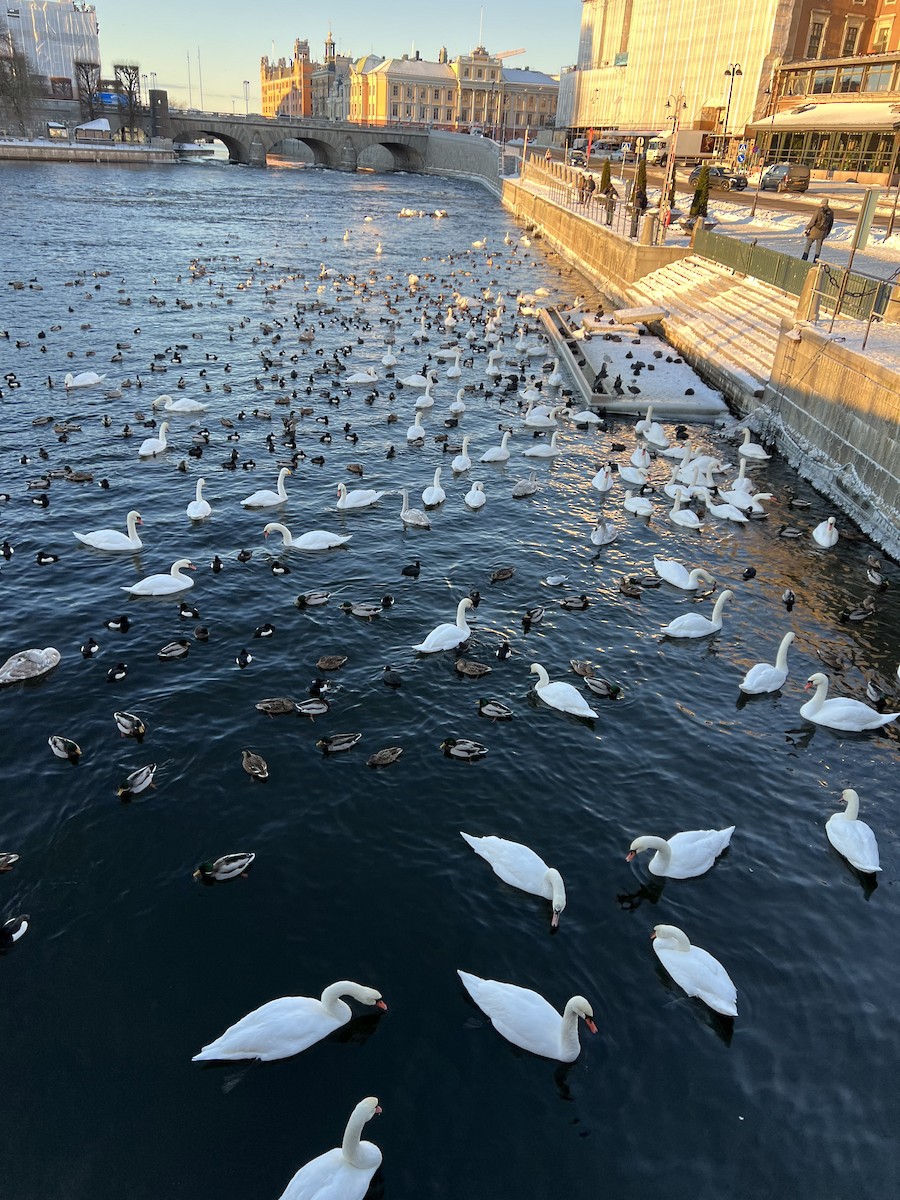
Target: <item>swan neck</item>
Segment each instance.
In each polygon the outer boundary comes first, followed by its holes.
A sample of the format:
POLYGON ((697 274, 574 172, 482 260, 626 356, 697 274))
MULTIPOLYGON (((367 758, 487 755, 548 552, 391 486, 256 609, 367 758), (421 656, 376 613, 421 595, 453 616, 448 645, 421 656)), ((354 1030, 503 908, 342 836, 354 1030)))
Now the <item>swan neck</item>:
POLYGON ((202 498, 203 479, 198 479, 196 487, 195 498, 197 502, 200 502, 202 498))
POLYGON ((532 672, 538 676, 538 683, 534 686, 538 689, 546 686, 550 682, 548 672, 539 664, 534 664, 532 667, 532 672))
POLYGON ((712 617, 713 621, 720 621, 725 603, 731 598, 731 592, 726 590, 721 593, 717 599, 714 607, 712 617))
POLYGON ((459 602, 457 609, 456 622, 459 629, 468 631, 468 626, 465 617, 470 601, 465 598, 459 602))
POLYGON ((562 912, 566 905, 566 893, 564 883, 562 877, 557 869, 553 868, 549 868, 545 875, 545 880, 549 883, 552 892, 551 901, 553 910, 557 913, 562 912))
POLYGON ((789 647, 794 639, 793 633, 787 633, 783 638, 779 647, 776 659, 776 667, 780 670, 786 669, 787 665, 787 658, 789 647))
POLYGON ((346 980, 333 983, 325 988, 321 995, 321 1002, 324 1008, 333 1016, 343 1016, 348 1007, 340 997, 348 995, 357 1000, 363 1000, 362 990, 356 983, 346 980))
POLYGON ((343 1158, 352 1166, 364 1169, 368 1165, 361 1151, 360 1140, 363 1128, 372 1114, 364 1104, 359 1104, 351 1115, 345 1130, 341 1148, 343 1158))
POLYGON ((560 1030, 560 1047, 561 1057, 565 1062, 574 1050, 576 1055, 579 1048, 578 1025, 579 1015, 576 1010, 574 1000, 568 1001, 563 1014, 560 1030))
POLYGON ((667 869, 671 861, 671 848, 669 844, 665 839, 653 835, 649 835, 641 838, 641 848, 654 850, 659 856, 661 861, 660 865, 664 870, 667 869))
POLYGON ((858 818, 859 806, 859 797, 857 792, 852 789, 845 789, 842 794, 846 804, 844 815, 847 820, 855 820, 858 818))

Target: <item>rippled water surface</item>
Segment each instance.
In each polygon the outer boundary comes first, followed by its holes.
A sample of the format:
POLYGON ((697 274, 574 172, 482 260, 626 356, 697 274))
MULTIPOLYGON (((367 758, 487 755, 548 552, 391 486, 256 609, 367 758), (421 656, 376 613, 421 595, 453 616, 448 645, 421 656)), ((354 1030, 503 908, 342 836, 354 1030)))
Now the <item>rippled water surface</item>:
MULTIPOLYGON (((227 169, 213 165, 141 170, 38 165, 0 168, 4 196, 2 364, 22 385, 2 388, 0 531, 16 551, 0 572, 0 658, 30 646, 57 646, 63 662, 42 684, 0 692, 0 848, 22 858, 0 881, 0 916, 30 913, 31 929, 0 961, 4 1196, 14 1200, 157 1200, 158 1196, 277 1197, 302 1163, 339 1142, 348 1113, 363 1095, 377 1094, 385 1113, 366 1129, 386 1160, 374 1187, 392 1200, 426 1197, 704 1200, 789 1195, 827 1200, 897 1194, 896 733, 841 736, 801 720, 802 684, 829 650, 847 660, 836 689, 862 699, 867 676, 896 689, 899 574, 863 623, 838 620, 867 596, 866 541, 845 539, 825 553, 807 535, 831 510, 777 459, 757 473, 773 516, 743 528, 709 521, 700 536, 671 526, 660 495, 650 524, 622 512, 620 485, 602 503, 621 535, 598 554, 587 537, 601 499, 589 483, 599 461, 628 459, 634 426, 561 434, 562 457, 536 466, 541 490, 514 502, 511 484, 527 472, 515 400, 471 391, 461 425, 477 457, 514 423, 509 464, 472 467, 489 500, 472 513, 436 437, 457 387, 441 364, 424 447, 406 447, 416 393, 382 380, 372 405, 330 373, 307 380, 337 352, 350 370, 380 365, 394 320, 399 376, 419 371, 446 336, 438 320, 452 294, 503 293, 513 356, 516 293, 545 287, 560 301, 582 288, 476 185, 415 177, 227 169), (315 994, 342 977, 380 988, 390 1008, 285 1062, 202 1067, 189 1059, 242 1014, 279 995, 315 994), (460 988, 456 968, 537 989, 559 1008, 576 992, 591 1000, 599 1029, 569 1068, 518 1051, 496 1033, 460 988), (630 599, 617 586, 623 573, 650 568, 654 552, 706 567, 736 594, 714 639, 662 641, 658 629, 691 604, 667 585, 630 599), (655 923, 673 923, 721 960, 738 987, 740 1015, 731 1027, 671 984, 658 965, 648 935, 655 923), (704 878, 650 887, 646 858, 624 862, 633 836, 736 824, 732 848, 704 878), (524 841, 564 874, 569 901, 554 937, 546 902, 502 885, 457 831, 524 841), (625 690, 589 724, 536 702, 530 663, 577 684, 569 659, 587 658, 625 690), (157 661, 160 646, 194 631, 173 600, 130 600, 120 588, 185 556, 199 566, 189 599, 211 633, 180 662, 157 661), (879 839, 884 869, 873 891, 828 846, 823 824, 851 785, 879 839), (483 595, 468 656, 494 668, 481 682, 457 678, 451 653, 418 658, 411 648, 474 587, 483 595), (345 550, 280 555, 292 572, 276 578, 261 527, 275 514, 296 533, 319 527, 353 534, 345 550), (349 657, 330 679, 331 712, 316 721, 257 713, 263 696, 305 696, 320 654, 349 657), (245 511, 238 500, 275 480, 284 415, 303 408, 296 443, 305 452, 276 514, 245 511), (172 419, 170 453, 146 463, 136 456, 152 400, 164 392, 208 402, 207 415, 172 419), (741 705, 736 684, 754 661, 771 660, 784 630, 797 632, 784 691, 741 705), (130 507, 142 512, 142 553, 113 557, 78 546, 70 533, 123 524, 130 507), (408 485, 414 505, 440 464, 448 498, 427 532, 401 527, 397 489, 408 485), (198 861, 242 849, 258 854, 248 879, 205 888, 190 878, 198 861), (334 489, 352 462, 364 465, 362 485, 389 490, 377 509, 340 515, 334 489), (25 481, 65 464, 94 473, 93 483, 51 482, 49 508, 35 506, 25 481), (157 786, 123 805, 115 793, 128 771, 155 761, 157 786), (490 751, 479 763, 451 762, 438 748, 446 736, 478 738, 490 751), (369 624, 340 612, 339 601, 376 601, 389 592, 396 603, 369 624), (149 729, 142 746, 117 736, 115 709, 139 712, 149 729), (184 513, 202 471, 213 516, 193 527, 184 513), (48 734, 72 736, 85 751, 77 768, 50 755, 48 734), (364 738, 346 755, 322 756, 315 739, 352 730, 364 738), (479 696, 503 699, 516 716, 496 725, 478 717, 479 696), (240 769, 245 746, 267 758, 271 779, 258 784, 240 769), (65 394, 65 372, 105 371, 100 387, 65 394), (335 593, 328 606, 298 611, 297 593, 322 586, 335 593), (386 771, 366 767, 368 754, 397 743, 405 753, 386 771), (202 420, 212 435, 201 461, 186 456, 202 420), (34 417, 77 422, 66 445, 34 417), (448 209, 448 219, 397 219, 400 208, 448 209), (587 612, 560 610, 565 593, 590 597, 587 612), (547 616, 525 633, 521 614, 539 603, 547 616), (404 677, 396 692, 381 683, 386 662, 404 677), (125 611, 134 625, 123 635, 103 623, 125 611), (489 571, 515 565, 511 581, 490 585, 489 571), (91 634, 102 649, 86 661, 78 650, 91 634), (804 531, 794 542, 776 536, 785 521, 804 531), (111 684, 107 669, 122 660, 128 677, 111 684), (553 571, 569 576, 561 590, 542 582, 553 571), (788 486, 812 507, 789 510, 788 486), (495 258, 469 248, 484 237, 495 258), (142 380, 110 399, 106 388, 142 380), (416 557, 418 580, 399 574, 416 557), (514 655, 495 659, 503 635, 514 655), (238 470, 220 467, 236 447, 238 470), (267 620, 276 636, 252 638, 267 620)), ((481 338, 460 382, 492 390, 481 338)))

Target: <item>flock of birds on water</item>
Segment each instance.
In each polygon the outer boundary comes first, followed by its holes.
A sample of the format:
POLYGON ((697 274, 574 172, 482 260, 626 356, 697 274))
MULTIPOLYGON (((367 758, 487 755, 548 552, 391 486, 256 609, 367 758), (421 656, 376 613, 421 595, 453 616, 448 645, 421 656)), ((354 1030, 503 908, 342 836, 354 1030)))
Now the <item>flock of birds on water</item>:
MULTIPOLYGON (((247 489, 238 505, 260 516, 259 535, 275 546, 272 575, 290 575, 299 554, 347 547, 356 535, 320 528, 301 531, 287 522, 297 474, 310 465, 323 466, 333 441, 361 444, 359 460, 345 466, 356 480, 372 470, 371 424, 383 425, 382 456, 415 468, 418 447, 439 444, 443 461, 411 506, 412 486, 400 489, 399 527, 413 531, 415 550, 400 571, 405 580, 417 580, 442 508, 460 504, 475 513, 503 489, 524 502, 548 483, 535 468, 511 485, 490 464, 551 464, 587 438, 603 460, 584 488, 603 507, 586 539, 600 554, 622 534, 610 511, 618 505, 633 520, 665 520, 686 536, 682 558, 663 558, 622 576, 618 589, 627 598, 666 586, 697 606, 660 627, 666 639, 701 639, 726 630, 726 604, 740 598, 731 587, 718 592, 711 571, 690 563, 704 544, 693 535, 709 523, 765 521, 772 496, 756 480, 771 454, 745 430, 736 470, 718 454, 700 453, 684 425, 667 432, 648 409, 628 442, 600 443, 608 428, 601 407, 578 406, 535 319, 547 292, 506 293, 497 275, 519 248, 508 233, 503 248, 479 244, 402 280, 380 272, 340 273, 322 264, 316 279, 276 274, 274 264, 257 260, 238 290, 262 290, 264 312, 227 325, 235 363, 253 361, 253 383, 237 389, 231 363, 209 354, 195 382, 205 398, 174 397, 188 390, 190 343, 174 343, 113 387, 101 372, 50 373, 43 399, 29 387, 29 404, 77 415, 34 417, 32 426, 57 440, 21 455, 25 487, 0 497, 0 511, 26 498, 53 514, 66 508, 56 481, 100 483, 93 467, 58 466, 60 456, 87 452, 99 428, 137 462, 168 461, 172 487, 184 491, 185 532, 222 514, 220 472, 261 471, 270 485, 247 489), (499 426, 496 437, 471 427, 473 415, 488 412, 499 426), (221 396, 240 391, 238 411, 221 413, 221 396), (118 402, 138 401, 126 420, 108 415, 118 402), (180 377, 168 392, 153 384, 164 371, 180 377), (305 295, 279 314, 279 292, 305 295), (329 354, 316 344, 325 336, 345 342, 329 354), (486 272, 495 273, 490 283, 462 293, 486 272)), ((275 1060, 300 1053, 353 1018, 345 997, 380 1011, 387 1006, 377 989, 343 979, 325 988, 320 998, 281 996, 248 1013, 197 1052, 194 1061, 275 1060)), ((561 1014, 535 990, 458 971, 464 989, 502 1037, 529 1052, 568 1064, 580 1055, 579 1021, 596 1033, 593 1010, 585 996, 572 996, 561 1014)), ((353 1108, 340 1146, 305 1164, 288 1184, 281 1200, 362 1200, 382 1155, 361 1133, 381 1106, 369 1096, 353 1108)), ((198 569, 218 574, 257 552, 223 547, 205 568, 185 555, 163 570, 130 581, 113 567, 109 575, 109 602, 119 589, 131 599, 170 598, 194 633, 159 647, 160 661, 181 659, 210 635, 190 597, 198 569)), ((653 950, 675 983, 728 1021, 737 1016, 737 990, 723 965, 675 925, 660 923, 653 930, 653 950)), ((462 839, 509 886, 548 900, 553 929, 567 905, 563 876, 529 847, 503 838, 462 832, 462 839)), ((634 838, 627 857, 647 852, 652 877, 686 880, 706 874, 729 847, 735 826, 634 838)), ((588 694, 540 662, 530 663, 536 697, 546 706, 590 724, 600 717, 594 705, 621 696, 622 685, 601 675, 589 660, 567 664, 588 694)), ((885 691, 872 682, 867 700, 829 695, 829 676, 817 671, 806 681, 813 694, 798 710, 805 720, 842 731, 878 731, 900 716, 884 709, 885 691)), ((469 657, 481 593, 475 588, 409 648, 418 655, 453 654, 459 675, 482 680, 496 668, 469 657)), ((101 555, 128 555, 145 549, 141 512, 124 505, 119 526, 58 536, 35 556, 37 567, 63 570, 74 541, 101 555)), ((876 835, 859 817, 860 796, 849 787, 825 828, 830 843, 861 874, 880 871, 876 835)), ((640 395, 640 373, 678 359, 639 331, 597 335, 617 357, 610 393, 640 395)), ((308 697, 270 696, 256 703, 261 714, 316 717, 331 710, 327 678, 342 669, 347 657, 323 654, 308 697)), ((53 646, 16 651, 0 668, 0 687, 46 678, 66 655, 53 646)), ((734 684, 748 696, 779 692, 787 684, 793 631, 787 631, 773 663, 759 662, 734 684)), ((245 876, 256 856, 244 850, 201 862, 194 875, 202 884, 222 883, 245 876)), ((361 513, 389 502, 390 491, 334 483, 335 511, 361 513)), ((215 257, 192 260, 184 284, 209 290, 210 308, 227 298, 215 257)), ((843 620, 868 620, 887 581, 880 561, 870 553, 864 566, 871 594, 843 620)), ((831 516, 807 530, 782 524, 779 536, 808 539, 826 554, 842 535, 831 516)), ((569 590, 562 571, 543 579, 562 611, 585 612, 597 601, 569 590)), ((440 748, 451 759, 475 764, 490 753, 485 743, 464 737, 445 739, 440 748)), ((374 621, 396 603, 388 593, 376 601, 346 601, 334 606, 360 621, 374 621)), ((3 335, 19 349, 57 350, 55 328, 3 335)), ((119 735, 141 741, 152 732, 141 714, 116 710, 112 717, 119 735)), ((134 769, 117 789, 123 800, 154 786, 155 762, 134 769)), ((51 754, 75 765, 83 754, 75 737, 49 731, 51 754)), ((476 709, 489 722, 513 720, 514 710, 501 699, 481 697, 476 709)), ((19 913, 0 926, 0 949, 9 949, 28 929, 29 917, 19 913)), ((318 739, 324 754, 350 752, 363 734, 349 731, 318 739)), ((257 781, 270 778, 265 757, 248 747, 241 752, 241 767, 257 781)), ((108 617, 105 628, 123 638, 141 617, 135 609, 108 617)), ((335 597, 324 587, 295 597, 300 611, 323 608, 335 597)), ((516 566, 500 562, 480 585, 491 589, 514 579, 516 566)), ((366 759, 375 770, 392 766, 403 750, 392 744, 366 759)), ((548 608, 537 604, 518 614, 525 632, 540 625, 548 608)), ((0 386, 4 403, 15 401, 21 380, 11 369, 0 386)), ((382 670, 383 685, 399 689, 409 679, 389 663, 382 670)), ((521 650, 502 638, 488 656, 502 662, 521 650)), ((15 536, 7 535, 1 549, 7 565, 16 565, 15 536)), ((124 660, 108 667, 108 682, 119 683, 129 672, 124 660)), ((121 364, 133 343, 123 336, 110 361, 121 364)), ((18 854, 0 852, 0 873, 13 870, 18 854)), ((79 647, 85 659, 101 652, 93 635, 79 647)), ((255 657, 245 646, 233 661, 243 670, 255 657)), ((268 621, 254 631, 260 640, 278 635, 268 621)), ((788 588, 781 600, 789 613, 796 599, 788 588)), ((833 670, 841 671, 840 657, 822 655, 833 670)), ((789 506, 799 514, 808 504, 792 496, 789 506)), ((179 297, 175 305, 187 313, 195 302, 179 297)), ((72 282, 82 292, 91 285, 84 276, 72 282)))

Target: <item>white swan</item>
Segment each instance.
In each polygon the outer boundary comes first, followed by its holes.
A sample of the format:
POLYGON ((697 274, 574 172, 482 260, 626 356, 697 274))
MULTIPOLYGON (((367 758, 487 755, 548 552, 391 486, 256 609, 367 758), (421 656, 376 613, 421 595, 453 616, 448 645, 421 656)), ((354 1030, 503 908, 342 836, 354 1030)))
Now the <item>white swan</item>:
POLYGON ((719 499, 732 505, 745 513, 761 513, 765 512, 761 501, 773 499, 773 494, 764 492, 754 493, 744 490, 733 488, 727 491, 718 491, 719 499))
POLYGON ((192 1061, 228 1061, 248 1058, 269 1061, 294 1056, 349 1022, 353 1011, 340 997, 348 996, 364 1004, 387 1009, 379 992, 351 981, 339 981, 325 988, 320 999, 301 996, 282 997, 268 1002, 243 1017, 193 1057, 192 1061))
POLYGON ((474 851, 489 863, 497 876, 509 885, 534 895, 550 900, 552 905, 551 927, 557 928, 560 916, 566 905, 566 894, 563 880, 558 870, 551 868, 528 846, 494 836, 476 837, 461 831, 461 835, 474 851))
POLYGON ((145 439, 139 448, 138 455, 142 458, 155 456, 165 451, 168 446, 166 435, 169 428, 169 421, 163 421, 160 427, 158 436, 145 439))
POLYGON ((679 879, 692 878, 703 874, 712 867, 716 859, 730 843, 735 826, 718 830, 696 830, 679 832, 667 840, 656 836, 639 836, 632 841, 626 860, 631 861, 639 852, 652 849, 656 851, 648 866, 650 873, 657 876, 679 879))
POLYGON ((288 549, 311 550, 328 549, 343 545, 351 540, 352 535, 341 535, 322 530, 313 530, 296 537, 292 535, 289 529, 281 523, 275 522, 270 522, 265 525, 263 532, 266 538, 273 532, 281 533, 283 541, 283 548, 288 549))
POLYGON ((12 654, 0 667, 0 687, 14 683, 43 677, 57 666, 61 659, 60 653, 54 646, 44 648, 32 648, 12 654))
POLYGON ((189 559, 180 559, 173 563, 169 573, 159 573, 148 576, 130 586, 125 586, 120 589, 136 596, 160 596, 174 594, 193 587, 194 581, 182 574, 182 569, 195 570, 194 566, 189 559))
POLYGON ((760 444, 751 441, 751 433, 749 427, 745 427, 743 443, 738 449, 738 454, 743 458, 753 461, 768 461, 771 457, 760 444))
POLYGON ((186 513, 190 520, 201 520, 209 516, 212 510, 210 504, 202 496, 202 490, 206 481, 202 477, 197 480, 195 500, 187 504, 186 513))
POLYGON ((634 467, 644 471, 649 470, 652 463, 651 457, 647 449, 642 446, 636 446, 630 456, 630 462, 634 467))
POLYGON ((414 406, 415 410, 425 410, 434 407, 434 400, 431 391, 433 385, 430 379, 421 396, 416 399, 414 406))
POLYGON ((406 438, 407 442, 423 442, 425 437, 425 431, 422 422, 422 414, 420 410, 415 413, 414 424, 407 429, 406 438))
POLYGON ((808 678, 807 688, 815 686, 815 695, 800 708, 800 715, 810 721, 835 729, 859 731, 884 727, 896 720, 900 713, 880 713, 860 701, 842 697, 826 699, 830 679, 823 673, 815 673, 808 678))
POLYGON ((433 383, 437 383, 438 376, 434 371, 430 371, 426 374, 415 374, 404 378, 399 381, 406 387, 424 389, 428 386, 429 382, 433 383))
POLYGON ((165 411, 186 414, 200 413, 208 411, 209 406, 197 401, 187 398, 173 399, 171 395, 165 394, 157 398, 152 404, 153 409, 162 407, 165 411))
POLYGON ((363 1127, 375 1115, 382 1112, 376 1097, 367 1097, 356 1106, 348 1121, 341 1146, 325 1152, 309 1162, 294 1175, 279 1200, 364 1200, 372 1178, 382 1161, 381 1151, 373 1143, 360 1140, 363 1127))
POLYGON ((288 498, 285 486, 285 479, 292 473, 289 468, 283 467, 279 472, 275 491, 264 489, 255 492, 240 502, 243 507, 254 508, 273 507, 286 502, 288 498))
POLYGON ((131 510, 127 515, 126 521, 127 527, 127 535, 116 530, 105 528, 85 534, 73 532, 73 536, 83 544, 101 550, 112 552, 125 552, 142 549, 143 544, 136 531, 136 526, 143 523, 140 514, 137 510, 131 510))
POLYGON ((606 466, 601 466, 591 481, 591 485, 599 492, 603 494, 611 490, 614 484, 614 473, 606 466))
POLYGON ((774 665, 764 662, 758 663, 749 669, 739 685, 740 690, 746 694, 760 694, 774 692, 780 689, 786 681, 788 671, 787 660, 788 650, 795 638, 795 634, 789 630, 781 640, 774 665))
POLYGON ((92 386, 99 383, 106 377, 105 374, 99 374, 93 371, 85 371, 73 376, 71 373, 66 373, 64 380, 64 385, 67 390, 92 386))
POLYGON ((574 996, 567 1003, 562 1017, 539 993, 514 985, 483 978, 458 970, 457 974, 476 1005, 487 1015, 497 1032, 515 1045, 541 1056, 565 1062, 575 1062, 581 1050, 578 1034, 578 1018, 583 1018, 589 1030, 596 1033, 592 1007, 584 997, 574 996))
POLYGON ((551 372, 547 379, 547 385, 557 388, 562 386, 566 382, 566 378, 559 370, 560 362, 559 358, 554 358, 552 364, 551 372))
POLYGON ((502 373, 501 369, 496 364, 502 360, 504 355, 502 350, 498 349, 494 349, 489 353, 487 366, 485 370, 485 374, 492 378, 498 378, 502 373))
POLYGON ((618 473, 619 477, 622 482, 630 486, 641 487, 647 483, 647 473, 644 469, 631 466, 620 467, 618 473))
POLYGON ((654 570, 663 580, 682 590, 695 591, 699 589, 699 582, 702 579, 714 587, 716 582, 709 572, 702 568, 695 568, 689 572, 681 563, 673 559, 664 559, 654 556, 653 562, 654 570))
POLYGON ((752 493, 754 489, 754 482, 746 476, 747 459, 741 458, 738 475, 730 482, 730 491, 744 491, 748 493, 752 493))
POLYGON ((471 467, 471 459, 468 455, 468 448, 471 439, 470 435, 465 435, 462 444, 461 453, 454 457, 451 464, 451 470, 455 473, 461 473, 467 470, 471 467))
POLYGON ((455 400, 449 406, 450 413, 455 416, 461 416, 466 410, 466 405, 464 400, 465 388, 463 387, 458 389, 455 400))
POLYGON ((442 471, 441 467, 436 467, 432 485, 424 489, 422 495, 422 502, 427 507, 434 507, 443 503, 446 498, 446 492, 440 484, 440 480, 442 471))
POLYGON ((859 803, 858 793, 852 789, 843 789, 842 799, 846 804, 846 810, 832 814, 826 823, 826 834, 832 846, 858 870, 867 873, 880 872, 878 844, 874 834, 868 825, 858 819, 859 803))
POLYGON ((719 520, 727 520, 737 523, 748 523, 748 518, 740 508, 730 503, 715 504, 712 500, 710 490, 705 486, 700 489, 699 494, 704 504, 706 511, 719 520))
POLYGON ((531 663, 530 674, 535 674, 539 677, 534 689, 539 698, 549 706, 561 711, 587 718, 597 718, 597 713, 593 711, 575 687, 565 682, 551 682, 545 669, 539 663, 531 663))
POLYGON ((395 367, 398 361, 397 358, 389 348, 382 357, 381 362, 384 367, 389 369, 395 367))
POLYGON ((816 526, 812 532, 812 538, 821 548, 831 548, 835 546, 839 539, 839 532, 836 527, 835 518, 831 517, 816 526))
POLYGON ((462 351, 457 349, 453 366, 449 367, 446 372, 446 377, 449 379, 458 379, 461 375, 461 363, 462 351))
POLYGON ((634 496, 631 490, 626 490, 625 497, 623 504, 624 509, 637 516, 646 517, 651 517, 654 511, 654 507, 651 501, 642 496, 634 496))
POLYGON ((717 598, 710 619, 698 613, 686 613, 672 621, 662 629, 662 635, 679 638, 696 638, 710 635, 719 631, 722 626, 722 614, 725 603, 733 597, 733 591, 725 590, 717 598))
POLYGON ((366 385, 376 383, 379 377, 375 368, 370 366, 348 375, 344 377, 342 382, 347 385, 366 385))
POLYGON ((700 998, 711 1008, 725 1016, 737 1016, 737 993, 734 985, 721 963, 706 951, 691 944, 684 932, 678 928, 670 925, 657 925, 652 932, 653 946, 658 958, 673 980, 690 996, 700 998))
POLYGON ((523 452, 523 456, 527 457, 550 458, 556 457, 561 453, 557 445, 558 431, 553 433, 549 443, 543 442, 538 443, 523 452))
POLYGON ((675 498, 674 504, 668 515, 669 520, 686 528, 698 529, 702 524, 701 520, 693 510, 681 508, 682 497, 680 495, 675 498))
POLYGON ((510 456, 507 446, 510 437, 510 433, 508 430, 503 433, 500 446, 491 447, 482 455, 479 461, 483 463, 498 462, 504 462, 508 460, 510 456))
POLYGON ((402 503, 400 513, 401 520, 405 526, 430 529, 430 522, 425 513, 421 510, 409 507, 409 494, 408 489, 401 489, 402 503))
POLYGON ((464 498, 465 503, 471 510, 476 510, 482 507, 486 502, 483 483, 479 481, 475 481, 464 498))
POLYGON ((456 648, 462 645, 471 635, 471 630, 466 621, 465 617, 466 611, 474 606, 470 598, 466 597, 459 601, 457 608, 455 623, 443 623, 434 628, 421 643, 412 648, 421 653, 432 653, 456 648))
POLYGON ((368 507, 378 502, 384 496, 384 492, 371 489, 355 489, 348 492, 346 485, 341 481, 337 486, 337 496, 336 509, 343 511, 368 507))
POLYGON ((523 422, 524 426, 531 429, 545 430, 557 428, 557 415, 565 410, 563 406, 555 406, 548 409, 544 406, 534 409, 534 401, 530 401, 523 422))

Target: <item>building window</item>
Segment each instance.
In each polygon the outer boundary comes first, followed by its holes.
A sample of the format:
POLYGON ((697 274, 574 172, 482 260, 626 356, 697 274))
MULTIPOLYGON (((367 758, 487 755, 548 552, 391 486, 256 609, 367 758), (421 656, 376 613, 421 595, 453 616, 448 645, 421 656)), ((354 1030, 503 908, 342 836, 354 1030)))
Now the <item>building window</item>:
POLYGON ((810 23, 805 57, 809 59, 818 57, 824 31, 824 20, 820 19, 813 19, 810 23))
POLYGON ((843 46, 841 52, 842 56, 853 56, 856 52, 857 44, 860 28, 858 25, 848 25, 845 31, 843 46))
POLYGON ((452 122, 452 108, 445 108, 445 122, 452 122))
POLYGON ((887 22, 879 25, 876 29, 873 40, 872 49, 872 53, 884 53, 887 49, 887 45, 892 26, 892 22, 887 22))
POLYGON ((393 97, 397 97, 399 94, 399 86, 395 84, 392 87, 392 93, 391 93, 393 97))
POLYGON ((868 67, 862 90, 868 92, 887 92, 892 90, 892 81, 894 73, 894 64, 879 64, 868 67))
POLYGON ((468 122, 469 118, 469 108, 462 108, 460 114, 460 119, 464 122, 468 122))
POLYGON ((463 70, 463 78, 468 79, 470 78, 470 70, 467 66, 463 70))
POLYGON ((435 88, 433 94, 433 99, 436 103, 440 101, 440 89, 435 88))
MULTIPOLYGON (((399 107, 397 103, 393 103, 391 107, 391 115, 394 119, 398 118, 399 114, 399 107)), ((371 111, 371 104, 370 109, 371 111)))
POLYGON ((484 77, 483 69, 479 67, 476 71, 476 78, 480 80, 484 77))
POLYGON ((812 94, 827 94, 833 91, 836 73, 834 68, 817 69, 811 73, 811 86, 810 90, 812 94))
POLYGON ((857 67, 847 68, 841 69, 835 91, 843 93, 855 93, 860 91, 862 82, 863 70, 862 66, 857 67))
POLYGON ((435 107, 432 110, 432 120, 435 122, 439 121, 439 108, 435 107))

